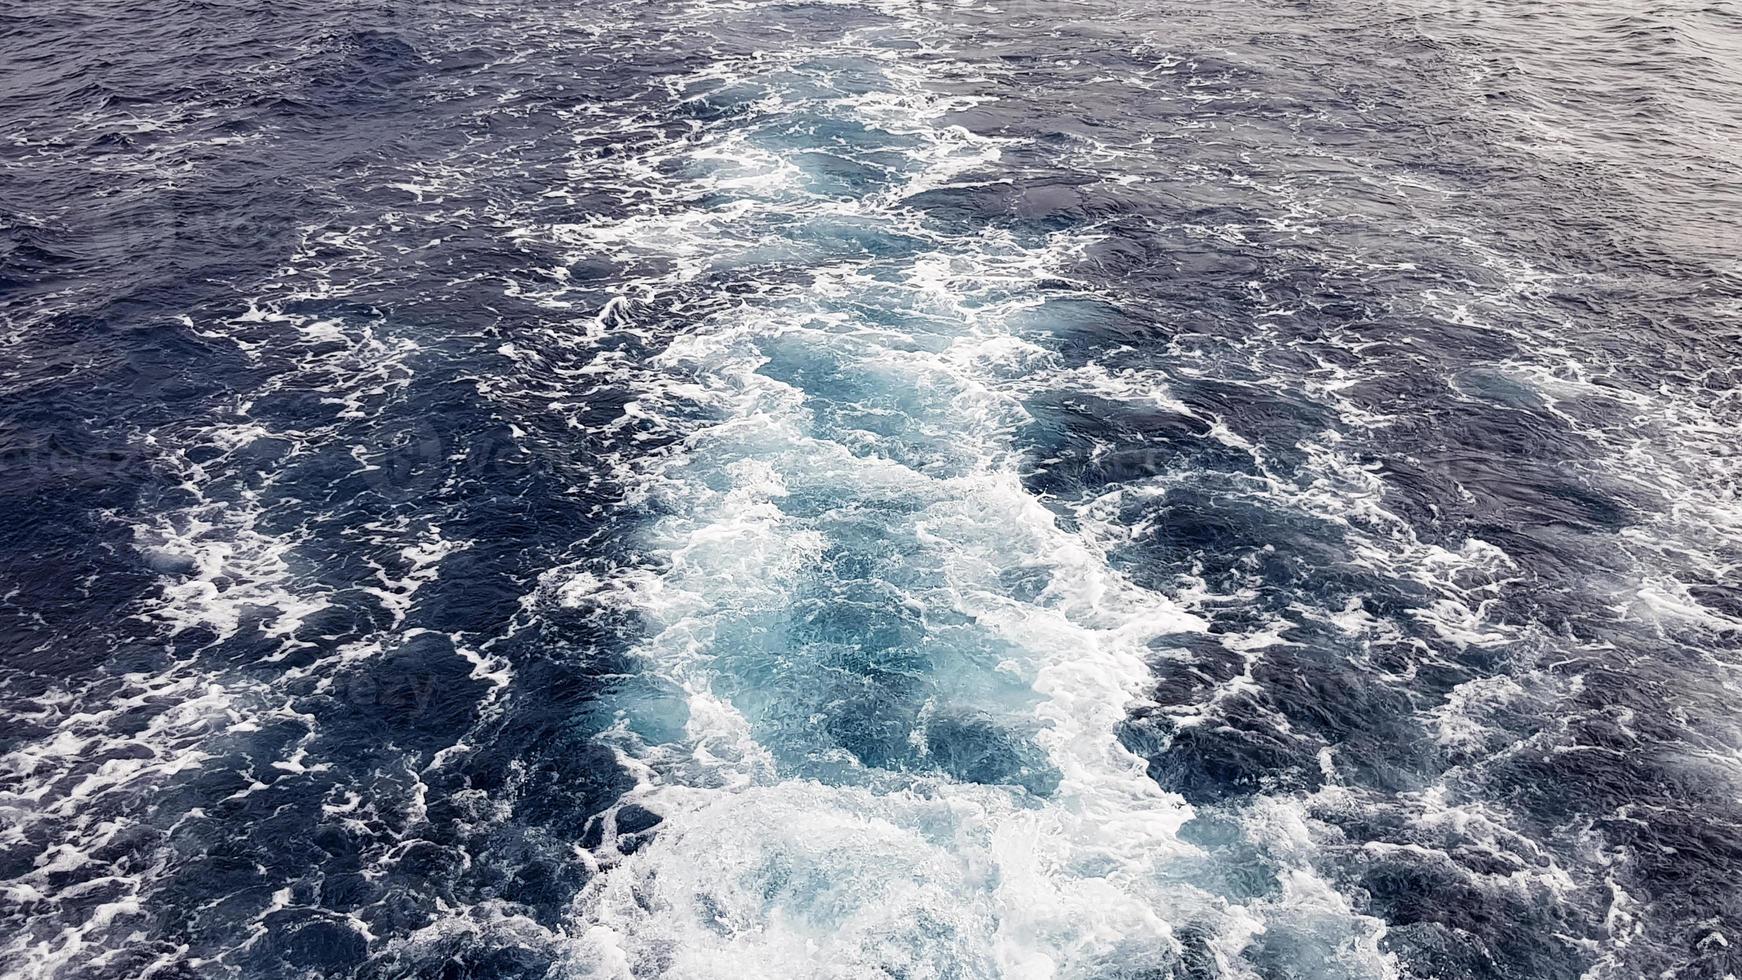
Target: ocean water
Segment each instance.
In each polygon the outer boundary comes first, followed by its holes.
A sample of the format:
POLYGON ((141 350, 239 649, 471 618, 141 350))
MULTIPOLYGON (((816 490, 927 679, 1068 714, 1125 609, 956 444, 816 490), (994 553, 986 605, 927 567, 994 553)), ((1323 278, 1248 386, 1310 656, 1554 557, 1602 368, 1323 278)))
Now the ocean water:
POLYGON ((38 1, 0 9, 0 974, 24 978, 1415 978, 1726 978, 1742 969, 1742 9, 1695 0, 1013 0, 38 1))

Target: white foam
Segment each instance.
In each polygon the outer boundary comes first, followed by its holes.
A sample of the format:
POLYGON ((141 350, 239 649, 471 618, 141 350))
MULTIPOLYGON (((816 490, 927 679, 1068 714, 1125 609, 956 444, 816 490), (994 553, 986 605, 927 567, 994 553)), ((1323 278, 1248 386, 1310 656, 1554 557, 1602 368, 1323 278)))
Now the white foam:
MULTIPOLYGON (((1041 306, 1034 282, 1059 275, 1090 239, 1063 235, 1027 241, 993 230, 954 240, 929 229, 900 203, 907 194, 959 184, 998 155, 998 144, 936 121, 960 106, 929 93, 924 72, 875 58, 884 88, 846 98, 806 96, 803 111, 852 119, 914 144, 898 193, 841 202, 809 198, 798 175, 752 138, 696 132, 697 151, 666 171, 690 175, 717 203, 687 208, 681 182, 628 219, 549 229, 551 237, 650 271, 629 290, 650 295, 691 281, 750 245, 771 256, 762 227, 827 230, 846 212, 866 228, 929 243, 910 257, 811 261, 808 282, 702 312, 652 360, 634 416, 681 436, 676 449, 626 471, 657 518, 644 539, 652 567, 603 570, 589 564, 558 572, 543 590, 567 607, 635 610, 645 623, 640 682, 625 686, 614 740, 640 786, 625 798, 664 818, 652 842, 619 855, 614 812, 603 817, 602 868, 577 903, 570 967, 585 976, 713 976, 725 972, 849 977, 882 970, 912 975, 1083 976, 1178 955, 1177 925, 1210 925, 1217 955, 1231 964, 1263 924, 1182 877, 1199 855, 1177 835, 1192 811, 1154 782, 1118 732, 1150 686, 1149 643, 1203 625, 1166 596, 1139 587, 1112 569, 1097 538, 1068 530, 1023 488, 1014 431, 1029 420, 1020 397, 1049 366, 1043 338, 1025 335, 1015 314, 1041 306), (962 647, 933 654, 919 720, 960 707, 1036 747, 1057 784, 1040 790, 965 782, 926 765, 924 729, 912 732, 918 768, 868 764, 819 730, 833 709, 817 699, 834 647, 795 635, 792 618, 819 585, 877 589, 891 611, 962 647), (838 550, 873 560, 889 548, 889 573, 836 573, 838 550), (712 414, 700 427, 666 411, 676 391, 712 414), (809 703, 823 708, 807 722, 786 712, 809 703), (731 175, 731 160, 750 168, 757 181, 731 175)), ((1275 908, 1295 916, 1305 907, 1363 944, 1355 974, 1384 975, 1375 929, 1302 866, 1291 871, 1275 908)), ((1086 370, 1054 381, 1180 409, 1142 379, 1086 370)), ((743 89, 767 66, 741 63, 721 74, 743 89)), ((844 47, 804 52, 811 62, 875 55, 844 47)), ((774 104, 750 101, 748 129, 774 104)), ((609 165, 646 174, 654 168, 620 159, 609 165)))

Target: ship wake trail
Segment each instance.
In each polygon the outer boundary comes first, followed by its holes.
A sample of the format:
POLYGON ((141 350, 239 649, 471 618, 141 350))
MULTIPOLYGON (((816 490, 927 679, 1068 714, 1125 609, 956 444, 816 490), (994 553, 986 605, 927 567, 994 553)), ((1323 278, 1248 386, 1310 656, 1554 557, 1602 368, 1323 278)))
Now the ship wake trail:
POLYGON ((1115 571, 1092 537, 1070 527, 1025 488, 1018 432, 1029 420, 1019 393, 1035 376, 1056 371, 1046 303, 1088 289, 1067 276, 1095 230, 1032 232, 930 215, 914 201, 928 189, 997 181, 1001 143, 947 122, 970 102, 941 94, 931 82, 973 71, 938 52, 895 60, 899 50, 926 42, 924 22, 874 15, 824 45, 718 63, 672 86, 676 109, 702 119, 680 153, 615 166, 669 175, 644 210, 610 222, 545 229, 577 250, 646 271, 627 280, 612 326, 661 333, 660 318, 689 317, 639 372, 633 415, 681 435, 666 452, 640 462, 632 480, 649 516, 637 563, 574 565, 547 576, 546 604, 641 620, 640 675, 622 684, 610 739, 639 784, 596 822, 598 875, 578 900, 573 968, 594 976, 721 974, 1099 976, 1140 968, 1230 969, 1247 939, 1279 911, 1304 919, 1325 975, 1385 975, 1377 923, 1356 915, 1303 865, 1288 871, 1278 894, 1242 908, 1198 885, 1205 856, 1177 835, 1191 810, 1156 784, 1118 733, 1152 682, 1145 658, 1160 642, 1205 628, 1193 614, 1115 571))

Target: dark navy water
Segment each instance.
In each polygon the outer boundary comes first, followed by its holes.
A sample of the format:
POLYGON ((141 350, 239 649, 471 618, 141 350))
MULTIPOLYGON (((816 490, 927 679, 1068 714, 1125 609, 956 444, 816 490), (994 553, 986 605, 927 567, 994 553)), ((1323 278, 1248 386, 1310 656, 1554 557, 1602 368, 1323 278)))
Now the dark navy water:
POLYGON ((0 6, 0 964, 6 977, 713 978, 1728 978, 1742 972, 1742 13, 1729 2, 1409 0, 427 2, 15 2, 0 6))

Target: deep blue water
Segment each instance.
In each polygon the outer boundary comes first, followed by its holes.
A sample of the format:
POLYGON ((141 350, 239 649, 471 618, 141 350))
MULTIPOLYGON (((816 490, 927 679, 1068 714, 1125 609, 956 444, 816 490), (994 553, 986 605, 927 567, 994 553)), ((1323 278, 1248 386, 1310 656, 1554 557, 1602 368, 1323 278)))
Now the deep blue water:
POLYGON ((40 0, 0 5, 0 965, 6 977, 717 978, 1726 978, 1742 969, 1742 91, 1742 9, 1685 0, 1365 0, 398 2, 40 0))

